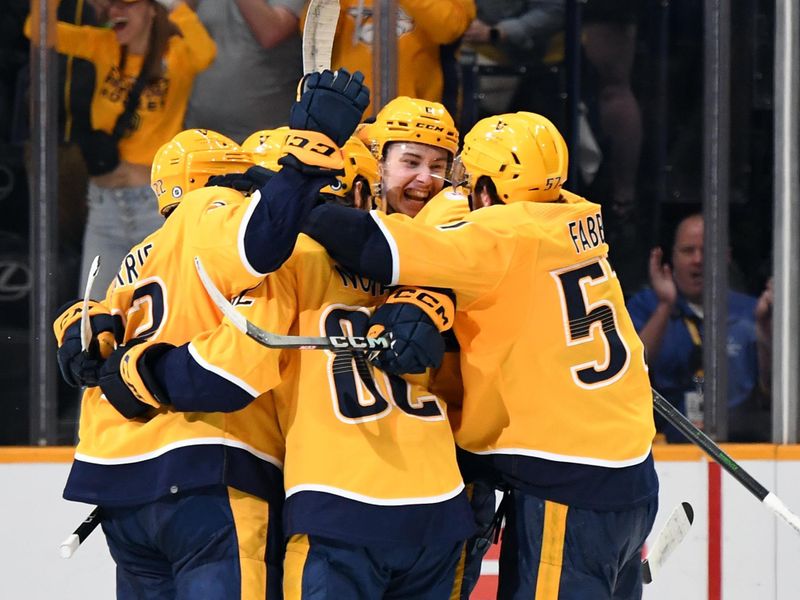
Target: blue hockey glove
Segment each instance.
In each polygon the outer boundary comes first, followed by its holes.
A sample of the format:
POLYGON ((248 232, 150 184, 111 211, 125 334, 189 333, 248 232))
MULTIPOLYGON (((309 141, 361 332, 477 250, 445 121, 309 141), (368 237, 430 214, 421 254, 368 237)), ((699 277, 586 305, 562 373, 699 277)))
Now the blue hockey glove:
POLYGON ((437 367, 441 364, 445 351, 445 342, 440 331, 425 311, 413 304, 399 303, 383 304, 377 309, 370 321, 369 337, 385 336, 390 342, 389 348, 374 353, 369 357, 372 363, 385 372, 398 375, 422 373, 429 367, 437 367))
POLYGON ((92 339, 86 352, 81 349, 80 318, 82 311, 82 299, 67 305, 54 322, 54 332, 58 343, 57 360, 63 379, 72 387, 96 386, 98 382, 98 373, 106 357, 112 352, 115 345, 114 330, 114 319, 104 306, 97 302, 89 301, 89 318, 92 331, 92 339))
POLYGON ((143 417, 153 410, 161 408, 162 404, 169 404, 168 398, 153 374, 152 369, 156 361, 165 353, 174 348, 173 344, 149 341, 143 339, 135 338, 127 341, 125 345, 119 346, 106 360, 99 372, 99 384, 106 398, 118 412, 128 419, 143 417))
POLYGON ((445 343, 442 333, 450 329, 453 323, 455 311, 455 304, 452 292, 448 290, 407 287, 397 287, 389 296, 384 305, 377 309, 370 321, 369 337, 385 336, 390 341, 390 347, 372 354, 369 359, 377 366, 388 373, 400 375, 422 373, 429 367, 435 368, 441 365, 445 351, 445 343))
POLYGON ((328 70, 306 75, 300 83, 298 100, 291 107, 288 126, 292 129, 317 131, 324 134, 341 147, 353 133, 370 101, 369 89, 363 84, 364 76, 358 71, 351 75, 346 69, 339 69, 335 72, 328 70))

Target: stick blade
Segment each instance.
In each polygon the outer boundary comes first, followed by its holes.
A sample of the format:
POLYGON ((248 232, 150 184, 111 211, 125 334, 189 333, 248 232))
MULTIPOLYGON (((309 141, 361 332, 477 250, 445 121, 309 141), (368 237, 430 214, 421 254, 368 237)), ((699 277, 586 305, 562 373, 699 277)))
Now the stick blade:
POLYGON ((312 0, 309 5, 304 25, 302 49, 303 65, 304 74, 330 69, 333 45, 340 9, 339 0, 312 0))
POLYGON ((92 338, 91 329, 91 323, 88 315, 89 309, 89 303, 94 282, 99 271, 100 263, 100 255, 96 255, 92 261, 87 278, 83 299, 80 325, 81 351, 87 351, 92 338))
POLYGON ((688 534, 694 519, 694 513, 693 508, 689 502, 682 502, 676 506, 659 532, 654 543, 647 556, 642 562, 642 579, 645 584, 651 583, 655 578, 669 557, 688 534))

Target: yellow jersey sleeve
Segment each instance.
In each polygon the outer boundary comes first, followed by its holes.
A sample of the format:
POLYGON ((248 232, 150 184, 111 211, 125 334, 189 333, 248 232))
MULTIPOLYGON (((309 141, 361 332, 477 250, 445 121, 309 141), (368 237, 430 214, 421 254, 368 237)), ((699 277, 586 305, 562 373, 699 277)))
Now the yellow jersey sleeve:
MULTIPOLYGON (((281 350, 265 347, 244 334, 226 318, 216 329, 202 333, 191 340, 189 351, 195 360, 207 369, 235 383, 254 397, 272 389, 281 382, 280 365, 281 350)), ((235 298, 234 307, 248 320, 266 331, 280 335, 286 335, 296 312, 294 281, 290 269, 283 269, 272 274, 257 288, 235 298)))
MULTIPOLYGON (((59 21, 56 24, 56 49, 59 53, 71 55, 94 62, 99 56, 106 60, 119 61, 119 47, 115 39, 115 35, 112 30, 91 26, 81 26, 59 21)), ((33 39, 32 20, 30 14, 25 21, 24 33, 29 39, 33 39)))
POLYGON ((182 55, 182 60, 194 72, 198 72, 207 68, 213 61, 216 55, 216 44, 194 11, 182 2, 170 13, 170 20, 181 30, 181 36, 172 40, 178 47, 176 51, 182 55))
POLYGON ((497 286, 507 274, 516 253, 519 240, 511 231, 503 231, 504 227, 492 227, 467 219, 442 225, 434 226, 397 215, 388 216, 374 210, 372 214, 387 239, 392 253, 392 286, 404 281, 425 287, 444 287, 456 290, 458 310, 462 310, 497 286), (441 264, 448 264, 448 269, 442 269, 441 264))

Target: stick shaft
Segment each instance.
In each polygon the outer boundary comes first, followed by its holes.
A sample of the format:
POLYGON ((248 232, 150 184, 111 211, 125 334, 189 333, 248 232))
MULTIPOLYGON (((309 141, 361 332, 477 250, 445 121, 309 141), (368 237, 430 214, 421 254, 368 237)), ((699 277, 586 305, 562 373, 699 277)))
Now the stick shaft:
POLYGON ((750 492, 762 502, 770 492, 748 473, 712 440, 666 400, 660 393, 653 389, 653 398, 655 409, 668 421, 674 426, 690 441, 702 449, 719 464, 750 492))
POLYGON ((768 490, 756 480, 704 433, 693 424, 681 413, 670 404, 660 393, 653 389, 652 390, 655 409, 693 443, 700 447, 768 508, 775 514, 783 519, 800 534, 800 517, 794 513, 773 493, 768 490))
POLYGON ((347 336, 313 337, 282 335, 269 332, 260 328, 248 320, 240 313, 236 309, 217 287, 204 268, 198 256, 194 260, 197 272, 205 289, 214 303, 236 328, 262 345, 268 348, 342 350, 347 349, 365 351, 370 351, 384 349, 389 347, 389 342, 384 338, 370 338, 362 336, 347 336))
POLYGON ((60 553, 63 558, 70 558, 87 537, 91 534, 100 522, 102 517, 102 512, 100 508, 96 506, 91 512, 75 530, 72 534, 65 539, 60 545, 60 553))

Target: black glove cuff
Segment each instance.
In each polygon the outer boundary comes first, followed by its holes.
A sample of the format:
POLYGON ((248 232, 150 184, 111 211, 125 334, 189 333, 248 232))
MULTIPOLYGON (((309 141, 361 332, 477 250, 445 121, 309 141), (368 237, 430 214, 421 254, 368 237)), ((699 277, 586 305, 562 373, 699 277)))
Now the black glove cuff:
MULTIPOLYGON (((152 405, 142 400, 137 391, 126 382, 121 375, 119 366, 127 351, 145 340, 130 340, 126 346, 118 348, 107 360, 99 378, 99 384, 106 398, 118 412, 128 419, 134 419, 144 416, 153 409, 152 405)), ((137 362, 136 370, 147 389, 159 403, 166 404, 163 391, 152 373, 152 366, 162 354, 173 348, 172 344, 162 343, 153 345, 142 354, 137 362)))
POLYGON ((128 419, 134 419, 143 416, 154 407, 139 400, 133 390, 127 386, 117 371, 116 373, 102 375, 99 379, 99 384, 106 398, 113 407, 123 416, 128 419))
POLYGON ((177 346, 167 343, 158 343, 148 348, 144 354, 139 358, 138 370, 140 377, 147 388, 160 404, 172 404, 171 399, 159 382, 155 374, 155 365, 163 355, 177 346))

